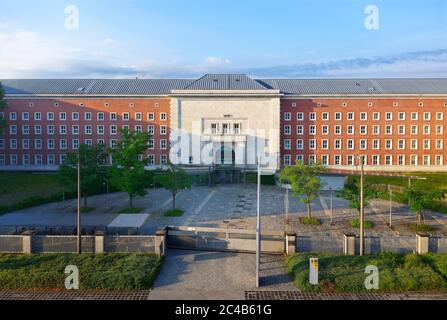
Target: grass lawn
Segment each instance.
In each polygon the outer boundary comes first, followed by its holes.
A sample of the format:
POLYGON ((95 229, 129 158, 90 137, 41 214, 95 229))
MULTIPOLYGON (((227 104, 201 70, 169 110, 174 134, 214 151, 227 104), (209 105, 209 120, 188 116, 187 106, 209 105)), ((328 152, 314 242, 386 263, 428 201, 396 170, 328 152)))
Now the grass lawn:
POLYGON ((161 264, 161 259, 152 254, 68 254, 50 254, 26 255, 0 254, 0 289, 64 289, 66 275, 64 271, 67 265, 76 265, 79 269, 80 289, 136 290, 150 289, 156 277, 161 264))
POLYGON ((308 225, 321 225, 321 221, 319 219, 306 217, 300 217, 299 220, 301 224, 308 225))
POLYGON ((170 209, 172 210, 167 210, 164 214, 164 216, 169 217, 179 217, 183 216, 184 212, 183 210, 179 209, 170 209))
POLYGON ((59 192, 63 192, 63 187, 59 184, 58 179, 56 174, 46 173, 33 173, 11 172, 0 172, 0 198, 3 205, 11 205, 28 197, 34 196, 47 197, 59 192))
POLYGON ((137 214, 142 212, 144 210, 141 208, 125 208, 121 210, 117 213, 126 214, 137 214))
POLYGON ((364 285, 367 274, 364 273, 367 266, 372 265, 377 266, 379 270, 379 292, 398 292, 413 291, 428 292, 447 291, 447 254, 431 254, 420 256, 414 254, 402 255, 390 253, 383 253, 378 255, 364 256, 345 256, 325 254, 297 254, 289 257, 286 262, 287 269, 293 277, 295 285, 301 290, 308 292, 367 292, 364 285), (319 285, 315 286, 309 284, 309 258, 319 257, 319 285))
MULTIPOLYGON (((360 223, 359 219, 355 219, 350 221, 350 224, 352 228, 358 228, 360 227, 360 223)), ((370 221, 366 220, 364 222, 364 228, 366 229, 370 229, 374 228, 374 223, 370 221)))

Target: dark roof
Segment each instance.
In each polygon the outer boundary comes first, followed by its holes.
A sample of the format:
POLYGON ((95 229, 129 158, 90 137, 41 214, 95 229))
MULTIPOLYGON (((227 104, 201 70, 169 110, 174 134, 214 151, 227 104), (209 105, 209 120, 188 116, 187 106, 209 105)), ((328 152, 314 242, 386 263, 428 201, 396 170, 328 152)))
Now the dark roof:
POLYGON ((447 94, 447 79, 261 79, 254 79, 242 74, 208 74, 199 79, 75 79, 34 79, 0 80, 3 85, 6 94, 67 95, 168 95, 173 90, 277 90, 286 95, 353 95, 364 94, 368 95, 381 94, 447 94))
POLYGON ((253 79, 245 75, 241 74, 207 74, 183 89, 188 90, 265 90, 269 88, 267 88, 253 79))

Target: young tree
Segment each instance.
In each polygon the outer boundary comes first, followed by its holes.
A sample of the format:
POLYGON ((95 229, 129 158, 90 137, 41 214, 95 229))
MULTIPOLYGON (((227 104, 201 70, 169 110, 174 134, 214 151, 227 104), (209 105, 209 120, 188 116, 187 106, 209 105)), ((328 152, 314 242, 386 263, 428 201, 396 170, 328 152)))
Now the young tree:
POLYGON ((107 155, 103 145, 98 144, 94 146, 80 145, 78 152, 68 154, 66 162, 59 167, 59 172, 58 172, 61 183, 72 190, 76 190, 77 180, 77 173, 78 153, 79 151, 81 174, 80 179, 81 189, 81 193, 84 199, 84 207, 87 208, 87 197, 100 189, 107 176, 107 167, 105 163, 107 155))
POLYGON ((148 142, 151 136, 147 133, 142 133, 132 132, 126 129, 120 130, 122 138, 117 144, 115 148, 111 150, 113 163, 110 169, 110 177, 112 185, 113 185, 120 190, 128 193, 129 197, 129 205, 130 209, 133 209, 133 198, 136 196, 142 196, 146 194, 145 185, 145 168, 147 161, 144 156, 140 158, 141 155, 144 155, 148 147, 148 142))
POLYGON ((428 190, 420 188, 407 188, 405 192, 406 197, 411 199, 410 204, 410 210, 416 214, 417 220, 417 227, 421 227, 425 222, 425 208, 428 203, 438 200, 442 200, 444 198, 444 194, 442 190, 432 189, 433 190, 428 190))
MULTIPOLYGON (((0 84, 0 112, 4 111, 6 108, 7 107, 6 102, 4 99, 4 90, 1 83, 0 84)), ((4 118, 0 118, 0 137, 3 133, 4 129, 5 129, 7 124, 6 121, 6 117, 2 117, 4 118)))
POLYGON ((293 166, 287 167, 283 169, 280 175, 282 181, 290 183, 294 196, 302 196, 299 201, 307 205, 308 218, 312 220, 311 209, 311 203, 318 196, 319 192, 324 185, 324 184, 319 177, 319 175, 327 171, 323 166, 317 164, 305 165, 301 162, 293 166))
MULTIPOLYGON (((356 209, 359 215, 360 213, 360 179, 357 177, 352 177, 345 186, 338 194, 342 198, 349 201, 350 208, 356 209)), ((364 184, 364 194, 363 196, 364 206, 367 206, 370 200, 376 197, 376 193, 374 189, 369 186, 370 185, 364 184)))
POLYGON ((177 209, 176 208, 176 196, 181 190, 190 189, 192 186, 190 179, 187 173, 183 169, 176 166, 172 164, 170 164, 167 172, 156 177, 156 182, 158 182, 162 187, 171 192, 173 200, 173 210, 177 209))

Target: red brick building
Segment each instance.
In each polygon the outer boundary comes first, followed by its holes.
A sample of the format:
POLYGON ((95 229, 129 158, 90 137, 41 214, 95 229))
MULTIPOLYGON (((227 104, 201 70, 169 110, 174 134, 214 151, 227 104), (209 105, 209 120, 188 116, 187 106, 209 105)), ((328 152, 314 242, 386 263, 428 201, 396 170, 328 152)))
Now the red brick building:
MULTIPOLYGON (((447 110, 447 79, 298 80, 276 79, 256 80, 240 75, 209 75, 199 83, 195 79, 171 80, 2 80, 9 106, 0 116, 7 118, 8 128, 0 138, 0 170, 54 170, 65 158, 67 154, 76 150, 80 144, 91 144, 102 143, 112 148, 119 138, 119 128, 127 128, 136 131, 149 131, 152 136, 147 154, 150 165, 161 166, 169 160, 172 104, 172 93, 195 85, 194 90, 182 92, 188 95, 217 97, 208 107, 216 109, 215 119, 225 119, 232 115, 224 114, 215 106, 217 101, 221 104, 226 98, 229 104, 239 103, 234 98, 249 95, 253 99, 263 100, 269 94, 280 103, 276 113, 266 113, 260 108, 259 113, 252 115, 258 120, 264 117, 278 117, 280 125, 277 169, 284 165, 292 165, 297 161, 322 163, 333 170, 355 170, 360 155, 364 157, 367 171, 446 171, 447 157, 445 146, 447 110)), ((239 121, 246 126, 254 122, 246 117, 239 121)), ((176 127, 182 123, 176 113, 176 127)), ((238 136, 244 130, 238 123, 238 136)), ((233 133, 227 130, 222 135, 233 133)))

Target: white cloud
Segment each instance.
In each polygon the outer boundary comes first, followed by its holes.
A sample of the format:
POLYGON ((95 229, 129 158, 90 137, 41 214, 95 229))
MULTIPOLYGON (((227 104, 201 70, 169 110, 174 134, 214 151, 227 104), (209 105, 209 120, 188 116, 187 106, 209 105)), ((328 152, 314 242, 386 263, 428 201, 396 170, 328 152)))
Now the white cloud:
POLYGON ((103 43, 107 45, 114 45, 118 42, 114 39, 112 38, 107 38, 103 40, 103 43))
POLYGON ((207 57, 205 60, 205 65, 208 66, 214 67, 227 66, 232 62, 228 59, 220 57, 214 57, 210 56, 212 57, 207 57))

